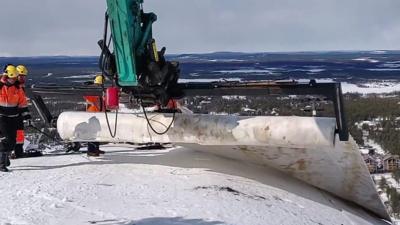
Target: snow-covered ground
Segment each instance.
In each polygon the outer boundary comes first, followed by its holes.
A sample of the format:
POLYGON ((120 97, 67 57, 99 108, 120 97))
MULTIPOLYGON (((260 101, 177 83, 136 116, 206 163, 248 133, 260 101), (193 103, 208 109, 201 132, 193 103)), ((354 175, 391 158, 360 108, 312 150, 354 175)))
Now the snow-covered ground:
POLYGON ((123 145, 111 145, 101 148, 108 153, 100 158, 88 158, 83 154, 52 154, 37 158, 20 159, 12 161, 11 173, 0 173, 2 201, 0 205, 0 224, 25 225, 67 224, 134 225, 184 225, 188 224, 203 225, 228 224, 274 225, 331 224, 386 224, 351 204, 349 205, 325 192, 303 183, 275 170, 243 163, 181 148, 173 148, 165 150, 136 150, 133 146, 123 145))
MULTIPOLYGON (((400 82, 391 80, 387 80, 375 81, 372 80, 361 84, 350 83, 348 82, 342 82, 342 89, 343 93, 350 93, 371 94, 375 93, 377 94, 392 93, 390 92, 400 91, 400 82)), ((316 81, 320 83, 330 82, 334 82, 334 79, 317 79, 316 81)), ((306 79, 301 79, 298 81, 303 82, 308 82, 308 80, 306 79)))
POLYGON ((400 91, 400 83, 396 82, 383 82, 379 83, 375 82, 366 83, 361 86, 360 85, 344 82, 342 84, 342 88, 344 93, 351 93, 370 94, 374 93, 378 94, 389 93, 397 91, 400 91))

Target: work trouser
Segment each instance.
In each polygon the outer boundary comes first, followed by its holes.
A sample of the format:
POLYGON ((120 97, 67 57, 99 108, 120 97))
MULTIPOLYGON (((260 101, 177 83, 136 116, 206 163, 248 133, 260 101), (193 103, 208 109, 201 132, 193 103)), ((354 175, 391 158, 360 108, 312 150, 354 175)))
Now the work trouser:
POLYGON ((23 139, 24 141, 23 133, 24 128, 23 117, 21 116, 20 115, 17 119, 17 131, 22 131, 22 132, 19 132, 19 135, 22 135, 22 137, 18 137, 18 132, 17 133, 17 138, 15 139, 20 139, 22 140, 17 140, 14 151, 16 159, 17 158, 19 158, 23 156, 23 139))
POLYGON ((8 159, 10 152, 14 149, 16 142, 17 123, 18 119, 16 117, 12 117, 0 116, 0 167, 6 167, 7 165, 8 159))
POLYGON ((88 152, 97 152, 99 149, 100 143, 98 142, 89 142, 88 145, 88 152))

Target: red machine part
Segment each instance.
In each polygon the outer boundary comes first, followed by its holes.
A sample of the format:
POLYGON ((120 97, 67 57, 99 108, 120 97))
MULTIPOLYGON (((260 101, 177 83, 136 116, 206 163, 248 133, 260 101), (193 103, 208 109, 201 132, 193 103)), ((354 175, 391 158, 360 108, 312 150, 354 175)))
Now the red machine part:
POLYGON ((115 110, 119 109, 119 88, 115 87, 108 87, 106 91, 106 98, 105 96, 106 106, 107 110, 115 110))

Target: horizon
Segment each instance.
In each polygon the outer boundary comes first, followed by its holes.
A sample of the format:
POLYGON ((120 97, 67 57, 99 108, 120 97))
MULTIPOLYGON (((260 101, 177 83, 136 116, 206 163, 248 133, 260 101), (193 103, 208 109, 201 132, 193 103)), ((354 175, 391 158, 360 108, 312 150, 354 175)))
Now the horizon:
MULTIPOLYGON (((170 53, 165 55, 168 56, 191 55, 198 55, 219 54, 223 53, 228 54, 266 54, 264 53, 271 54, 287 54, 316 53, 314 54, 323 53, 359 53, 364 52, 373 54, 375 51, 377 55, 384 54, 390 52, 400 52, 400 49, 389 49, 391 50, 383 49, 366 49, 364 50, 319 50, 289 51, 262 51, 258 52, 244 51, 215 51, 211 52, 179 53, 170 53)), ((39 58, 44 57, 42 58, 49 57, 98 57, 98 55, 67 55, 61 54, 59 55, 37 55, 15 56, 4 56, 0 55, 0 58, 35 58, 35 57, 39 58)))

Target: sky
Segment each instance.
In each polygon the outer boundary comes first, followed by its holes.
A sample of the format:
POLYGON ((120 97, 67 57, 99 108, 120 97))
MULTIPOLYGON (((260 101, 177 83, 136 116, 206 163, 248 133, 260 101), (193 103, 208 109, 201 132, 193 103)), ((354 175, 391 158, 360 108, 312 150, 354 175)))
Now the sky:
MULTIPOLYGON (((400 0, 247 0, 145 0, 144 6, 145 10, 155 12, 158 16, 158 20, 154 25, 154 34, 159 46, 167 46, 167 53, 200 53, 222 51, 261 52, 294 51, 365 50, 400 50, 400 0)), ((106 0, 1 0, 0 28, 2 28, 0 36, 0 56, 76 55, 96 55, 100 53, 96 42, 102 37, 106 0)))

